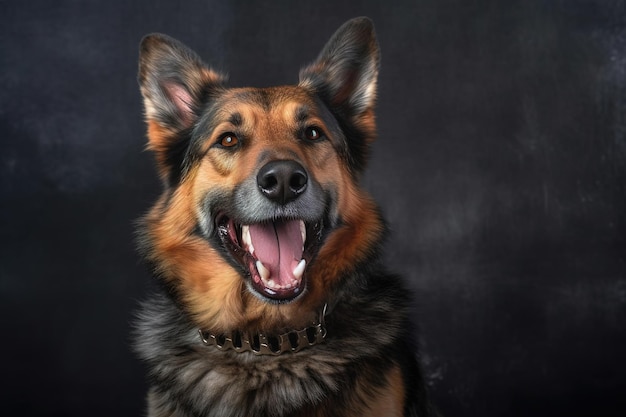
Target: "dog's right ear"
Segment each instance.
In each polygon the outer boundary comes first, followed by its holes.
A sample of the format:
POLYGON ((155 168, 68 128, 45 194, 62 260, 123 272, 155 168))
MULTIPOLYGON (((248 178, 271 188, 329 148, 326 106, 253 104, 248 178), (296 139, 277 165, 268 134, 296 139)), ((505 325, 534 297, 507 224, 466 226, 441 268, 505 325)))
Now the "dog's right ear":
POLYGON ((376 96, 376 88, 380 57, 379 49, 372 20, 365 17, 359 17, 348 21, 339 28, 327 43, 315 61, 300 71, 300 86, 315 93, 326 103, 336 116, 344 121, 350 128, 350 134, 346 137, 350 150, 350 165, 360 172, 366 163, 369 144, 376 137, 376 132, 373 109, 376 96))
POLYGON ((316 92, 334 109, 349 117, 357 119, 373 107, 376 94, 376 88, 380 57, 378 44, 372 21, 365 17, 350 19, 337 30, 322 50, 315 62, 304 68, 300 72, 300 85, 316 92))
POLYGON ((175 167, 167 166, 170 159, 167 153, 173 148, 180 148, 181 132, 192 128, 199 116, 202 104, 213 94, 220 90, 225 77, 207 67, 195 53, 177 40, 161 34, 152 34, 143 38, 140 47, 139 70, 138 79, 144 102, 146 120, 148 124, 149 149, 155 151, 162 174, 175 167))

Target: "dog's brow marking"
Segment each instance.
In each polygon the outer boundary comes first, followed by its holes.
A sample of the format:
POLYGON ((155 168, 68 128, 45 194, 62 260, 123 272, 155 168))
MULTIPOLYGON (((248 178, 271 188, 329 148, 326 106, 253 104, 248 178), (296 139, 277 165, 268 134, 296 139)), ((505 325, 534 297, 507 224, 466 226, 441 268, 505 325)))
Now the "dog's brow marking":
POLYGON ((228 120, 228 122, 237 127, 241 126, 243 122, 241 113, 237 112, 235 113, 233 113, 228 120))
POLYGON ((309 114, 309 110, 308 106, 304 105, 300 105, 296 110, 295 115, 296 122, 302 123, 303 122, 308 118, 309 114))

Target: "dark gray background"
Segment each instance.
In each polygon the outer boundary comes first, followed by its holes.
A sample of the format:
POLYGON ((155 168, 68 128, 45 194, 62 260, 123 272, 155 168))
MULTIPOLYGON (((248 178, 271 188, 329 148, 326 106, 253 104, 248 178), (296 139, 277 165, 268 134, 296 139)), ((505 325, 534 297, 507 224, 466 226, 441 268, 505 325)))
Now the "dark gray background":
POLYGON ((425 372, 434 399, 447 416, 605 416, 626 414, 626 9, 623 1, 546 0, 484 1, 453 0, 375 1, 31 1, 0 1, 0 331, 2 414, 28 416, 141 416, 145 386, 142 366, 129 350, 129 332, 133 309, 152 284, 133 247, 133 221, 150 206, 160 190, 150 153, 143 152, 145 137, 136 78, 137 45, 144 34, 155 31, 166 32, 191 46, 216 68, 229 72, 232 85, 264 86, 296 82, 299 67, 312 60, 335 29, 348 18, 366 14, 375 20, 382 51, 378 112, 380 134, 364 184, 380 202, 392 228, 387 256, 416 292, 415 318, 420 327, 425 372))

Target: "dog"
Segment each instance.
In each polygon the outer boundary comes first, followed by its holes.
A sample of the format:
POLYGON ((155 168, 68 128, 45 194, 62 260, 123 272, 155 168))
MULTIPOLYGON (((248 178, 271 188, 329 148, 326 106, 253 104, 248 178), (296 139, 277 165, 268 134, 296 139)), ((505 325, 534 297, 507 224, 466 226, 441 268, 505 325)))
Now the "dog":
POLYGON ((380 255, 387 227, 376 204, 359 184, 376 133, 374 111, 380 54, 372 22, 364 17, 350 20, 337 30, 314 62, 300 70, 298 85, 263 88, 227 88, 225 77, 204 64, 198 56, 181 43, 163 34, 150 34, 141 41, 138 79, 144 103, 149 148, 154 154, 165 191, 139 224, 139 249, 161 284, 139 311, 135 347, 149 371, 148 416, 153 417, 269 417, 290 416, 323 417, 434 416, 416 357, 414 332, 408 317, 410 298, 402 280, 385 269, 380 255))

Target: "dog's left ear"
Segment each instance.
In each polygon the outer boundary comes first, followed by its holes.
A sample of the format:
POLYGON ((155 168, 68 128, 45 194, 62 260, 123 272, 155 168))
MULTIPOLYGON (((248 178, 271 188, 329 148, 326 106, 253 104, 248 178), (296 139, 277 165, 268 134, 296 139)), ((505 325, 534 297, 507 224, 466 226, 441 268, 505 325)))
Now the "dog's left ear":
POLYGON ((348 21, 339 28, 325 46, 315 62, 300 71, 300 86, 315 91, 332 108, 340 112, 343 116, 356 117, 373 108, 376 96, 376 86, 380 57, 379 50, 372 21, 365 17, 360 17, 348 21))

